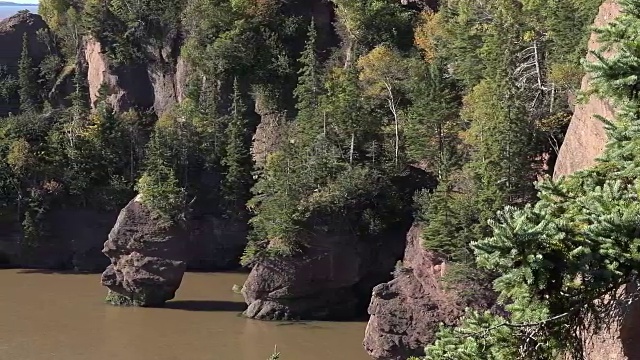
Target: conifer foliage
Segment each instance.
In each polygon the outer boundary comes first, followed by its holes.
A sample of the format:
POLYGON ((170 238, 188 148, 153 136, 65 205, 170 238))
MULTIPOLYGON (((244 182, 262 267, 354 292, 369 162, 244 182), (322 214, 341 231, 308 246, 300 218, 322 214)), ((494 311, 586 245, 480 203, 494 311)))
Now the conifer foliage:
POLYGON ((611 24, 598 31, 602 42, 617 49, 618 54, 608 60, 596 52, 598 61, 587 66, 594 79, 594 91, 617 104, 621 110, 615 120, 607 118, 607 131, 610 141, 596 166, 555 182, 547 180, 538 184, 538 201, 521 209, 509 207, 500 212, 496 221, 491 221, 492 236, 472 244, 479 266, 500 274, 493 284, 508 315, 469 312, 459 327, 452 329, 443 328, 437 341, 426 349, 426 359, 490 359, 500 360, 523 359, 555 359, 567 355, 574 359, 584 359, 580 332, 598 330, 604 323, 616 320, 615 301, 620 298, 619 287, 635 282, 640 264, 640 243, 638 221, 640 214, 638 195, 640 180, 637 165, 640 113, 637 72, 640 60, 636 50, 640 44, 637 34, 640 27, 640 4, 636 1, 622 0, 623 14, 611 24))

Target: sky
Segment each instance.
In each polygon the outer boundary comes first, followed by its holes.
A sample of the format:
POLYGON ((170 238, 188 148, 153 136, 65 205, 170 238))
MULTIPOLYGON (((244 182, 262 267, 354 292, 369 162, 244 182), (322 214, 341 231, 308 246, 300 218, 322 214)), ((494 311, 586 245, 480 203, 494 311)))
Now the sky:
POLYGON ((28 4, 37 5, 38 3, 38 1, 36 0, 6 0, 7 2, 11 2, 23 4, 28 4))

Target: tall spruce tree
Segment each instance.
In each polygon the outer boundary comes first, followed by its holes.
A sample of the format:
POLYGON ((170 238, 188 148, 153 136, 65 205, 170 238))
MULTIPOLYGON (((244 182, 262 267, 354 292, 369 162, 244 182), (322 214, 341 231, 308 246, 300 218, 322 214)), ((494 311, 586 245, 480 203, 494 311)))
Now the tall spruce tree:
POLYGON ((237 79, 235 79, 231 105, 229 122, 226 131, 226 151, 222 163, 226 170, 224 179, 222 185, 222 194, 225 204, 224 208, 229 217, 241 220, 246 218, 247 213, 245 204, 249 197, 253 180, 251 172, 252 170, 252 158, 249 150, 251 145, 251 136, 246 118, 246 108, 242 101, 242 96, 237 79))
POLYGON ((38 95, 37 78, 32 59, 29 53, 29 42, 26 32, 23 36, 21 57, 19 61, 18 76, 18 82, 20 102, 20 107, 22 112, 32 112, 37 111, 38 103, 38 95))
POLYGON ((322 92, 322 82, 321 65, 319 62, 317 52, 317 32, 314 20, 309 27, 306 44, 299 60, 301 67, 298 73, 298 85, 294 91, 296 102, 296 108, 299 110, 298 119, 310 119, 317 120, 319 107, 319 99, 322 92))

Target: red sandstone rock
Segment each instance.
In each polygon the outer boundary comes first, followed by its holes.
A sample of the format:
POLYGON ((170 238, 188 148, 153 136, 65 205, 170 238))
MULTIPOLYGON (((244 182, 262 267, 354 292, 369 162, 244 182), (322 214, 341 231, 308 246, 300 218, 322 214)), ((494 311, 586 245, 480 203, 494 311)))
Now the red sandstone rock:
POLYGON ((436 253, 425 249, 422 245, 421 229, 420 225, 413 225, 407 236, 407 244, 401 269, 396 270, 396 277, 391 281, 375 287, 369 308, 370 319, 365 332, 364 347, 375 360, 404 360, 411 356, 423 355, 423 346, 433 341, 440 324, 455 325, 467 306, 489 308, 491 296, 477 296, 482 302, 465 304, 454 290, 446 290, 440 280, 446 271, 446 261, 436 253))
MULTIPOLYGON (((613 119, 615 114, 614 109, 608 101, 599 98, 594 95, 590 97, 587 103, 576 105, 572 119, 566 134, 564 142, 559 152, 554 171, 554 179, 594 165, 596 159, 602 152, 607 141, 603 123, 597 119, 598 115, 608 119, 613 119)), ((600 27, 606 24, 620 14, 621 8, 614 0, 608 0, 603 3, 595 20, 595 26, 600 27)), ((600 46, 596 34, 592 34, 588 47, 589 51, 598 50, 600 46)), ((590 82, 589 74, 582 79, 581 91, 589 90, 590 82)), ((595 58, 590 52, 586 59, 593 62, 595 58)), ((605 53, 609 57, 612 53, 605 53)))

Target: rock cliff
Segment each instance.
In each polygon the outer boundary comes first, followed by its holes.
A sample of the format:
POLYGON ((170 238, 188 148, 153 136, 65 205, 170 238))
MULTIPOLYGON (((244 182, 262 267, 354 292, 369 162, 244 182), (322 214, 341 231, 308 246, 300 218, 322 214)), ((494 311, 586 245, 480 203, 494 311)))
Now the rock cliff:
POLYGON ((249 307, 244 313, 248 317, 263 320, 328 319, 341 320, 353 318, 362 306, 361 301, 375 284, 369 282, 371 278, 387 277, 402 250, 402 243, 397 239, 401 234, 395 234, 384 238, 370 239, 365 243, 351 236, 336 234, 317 234, 307 243, 308 248, 303 253, 290 258, 264 260, 254 267, 241 290, 249 307), (385 248, 385 255, 377 254, 372 250, 385 248))
POLYGON ((619 289, 617 294, 620 298, 616 303, 615 309, 611 315, 613 321, 605 326, 601 331, 593 331, 583 336, 584 342, 585 360, 634 360, 640 358, 640 342, 638 341, 640 337, 640 302, 637 297, 638 293, 637 284, 630 284, 619 289))
POLYGON ((55 209, 46 215, 47 230, 47 240, 42 242, 40 246, 32 248, 23 243, 23 236, 21 222, 14 216, 5 216, 0 221, 0 227, 2 234, 0 238, 0 266, 13 267, 59 269, 63 270, 74 269, 80 271, 102 271, 109 263, 108 259, 101 254, 102 245, 117 216, 117 212, 101 211, 90 209, 55 209))
MULTIPOLYGON (((48 36, 39 37, 38 33, 49 29, 47 25, 42 18, 38 15, 26 12, 22 12, 1 21, 0 22, 0 67, 6 68, 8 74, 16 78, 18 74, 18 64, 22 55, 23 43, 23 37, 26 35, 28 46, 28 52, 33 62, 34 66, 38 66, 46 56, 57 51, 53 42, 49 42, 48 36)), ((8 115, 10 112, 17 113, 19 106, 17 98, 8 100, 7 104, 0 102, 0 117, 8 115)))
MULTIPOLYGON (((585 104, 577 104, 563 143, 559 152, 554 171, 554 179, 594 165, 596 159, 602 152, 607 141, 606 135, 603 124, 596 116, 601 116, 608 119, 613 119, 616 111, 608 101, 592 95, 585 104)), ((605 25, 619 14, 621 10, 616 1, 607 0, 601 6, 594 25, 598 27, 605 25)), ((592 34, 588 47, 589 51, 598 50, 600 46, 596 34, 592 34)), ((590 83, 589 74, 582 79, 581 92, 589 89, 590 83)), ((587 56, 587 61, 594 61, 595 58, 590 52, 587 56)), ((605 53, 609 57, 612 53, 605 53)))
POLYGON ((134 63, 123 65, 114 65, 107 55, 103 51, 101 44, 93 38, 87 38, 85 42, 84 53, 87 65, 87 79, 91 104, 95 105, 101 87, 106 85, 107 95, 107 102, 113 107, 116 112, 124 112, 134 108, 140 111, 151 111, 160 116, 179 102, 183 100, 188 72, 186 62, 178 54, 180 49, 179 44, 172 42, 161 49, 148 52, 150 57, 146 63, 134 63))
POLYGON ((446 271, 446 261, 436 253, 425 249, 422 245, 421 226, 415 223, 407 235, 405 252, 401 267, 396 270, 394 280, 375 286, 368 310, 370 317, 365 333, 364 346, 370 356, 378 360, 404 360, 411 356, 423 355, 423 346, 434 340, 434 336, 440 324, 455 325, 467 305, 484 309, 491 306, 492 298, 491 294, 475 294, 479 300, 465 304, 454 290, 445 288, 441 280, 446 271))
POLYGON ((454 324, 462 309, 457 305, 455 296, 443 290, 440 281, 446 267, 445 261, 436 254, 425 250, 421 244, 421 227, 415 224, 407 235, 407 245, 401 268, 396 270, 396 277, 390 282, 378 285, 374 288, 369 309, 370 319, 365 332, 364 347, 374 359, 405 359, 410 356, 421 355, 421 349, 424 344, 432 340, 439 323, 454 324))

